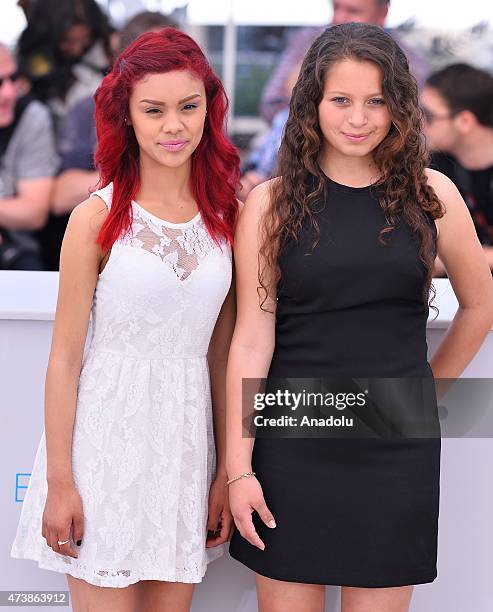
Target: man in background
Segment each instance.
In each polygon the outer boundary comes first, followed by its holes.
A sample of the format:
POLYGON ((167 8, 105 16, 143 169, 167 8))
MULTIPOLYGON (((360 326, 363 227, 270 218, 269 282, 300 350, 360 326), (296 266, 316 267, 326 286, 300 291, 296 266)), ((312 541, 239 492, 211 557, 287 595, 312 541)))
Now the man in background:
MULTIPOLYGON (((425 121, 425 132, 428 146, 433 152, 431 166, 447 175, 457 186, 469 208, 479 239, 482 244, 491 269, 493 270, 493 77, 490 73, 462 63, 449 66, 430 75, 421 94, 421 104, 425 121)), ((438 268, 437 272, 444 272, 438 268)))
POLYGON ((58 158, 56 152, 53 128, 50 113, 44 105, 27 97, 19 98, 16 83, 18 75, 16 61, 6 46, 0 44, 0 269, 37 270, 43 269, 38 243, 32 231, 42 227, 48 215, 53 178, 58 168, 58 158))

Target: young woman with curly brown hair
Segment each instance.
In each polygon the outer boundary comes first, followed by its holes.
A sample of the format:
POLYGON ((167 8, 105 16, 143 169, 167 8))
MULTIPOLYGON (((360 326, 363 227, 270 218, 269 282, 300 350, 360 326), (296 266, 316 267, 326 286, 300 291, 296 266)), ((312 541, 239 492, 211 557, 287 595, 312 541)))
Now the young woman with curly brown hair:
POLYGON ((255 188, 244 205, 235 236, 235 252, 238 313, 228 364, 228 421, 227 464, 231 508, 237 528, 230 545, 231 555, 255 571, 261 612, 320 612, 324 606, 324 584, 342 585, 342 612, 407 612, 414 584, 433 582, 436 574, 441 439, 436 404, 431 416, 439 434, 432 437, 339 439, 242 437, 242 378, 374 377, 425 380, 458 377, 476 353, 493 321, 493 288, 490 273, 465 204, 453 184, 444 175, 427 169, 416 82, 409 72, 408 61, 392 37, 376 26, 351 23, 328 28, 313 44, 306 56, 291 98, 290 113, 280 151, 279 177, 255 188), (427 363, 426 329, 433 265, 437 252, 444 263, 459 302, 458 312, 443 342, 427 363))

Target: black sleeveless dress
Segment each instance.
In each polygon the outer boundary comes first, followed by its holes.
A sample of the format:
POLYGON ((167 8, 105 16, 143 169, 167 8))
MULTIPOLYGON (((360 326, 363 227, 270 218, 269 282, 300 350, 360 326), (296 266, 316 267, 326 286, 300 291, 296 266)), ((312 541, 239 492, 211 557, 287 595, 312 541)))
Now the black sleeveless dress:
MULTIPOLYGON (((251 462, 262 487, 267 504, 276 519, 277 527, 270 530, 253 512, 254 525, 265 545, 264 552, 250 544, 235 530, 230 545, 231 556, 261 575, 284 581, 364 587, 390 587, 432 582, 436 577, 441 439, 439 435, 431 438, 381 439, 256 439, 251 462)), ((309 256, 312 237, 311 223, 305 224, 300 241, 285 248, 280 258, 282 277, 278 290, 275 349, 268 377, 317 377, 346 375, 353 377, 432 377, 432 372, 427 360, 426 327, 428 312, 422 298, 426 274, 418 254, 418 242, 410 229, 401 219, 386 247, 377 242, 379 233, 385 222, 383 212, 371 187, 355 188, 341 185, 326 177, 324 199, 315 206, 321 239, 309 256)), ((435 222, 428 220, 436 240, 435 222)))

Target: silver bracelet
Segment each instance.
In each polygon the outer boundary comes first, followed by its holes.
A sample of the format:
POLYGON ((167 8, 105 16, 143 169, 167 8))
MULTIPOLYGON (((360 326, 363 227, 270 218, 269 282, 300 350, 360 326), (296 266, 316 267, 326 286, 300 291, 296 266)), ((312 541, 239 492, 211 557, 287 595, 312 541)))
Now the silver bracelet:
POLYGON ((228 480, 226 484, 229 485, 233 482, 242 478, 248 478, 255 475, 257 473, 253 472, 248 472, 239 475, 229 480, 228 480))

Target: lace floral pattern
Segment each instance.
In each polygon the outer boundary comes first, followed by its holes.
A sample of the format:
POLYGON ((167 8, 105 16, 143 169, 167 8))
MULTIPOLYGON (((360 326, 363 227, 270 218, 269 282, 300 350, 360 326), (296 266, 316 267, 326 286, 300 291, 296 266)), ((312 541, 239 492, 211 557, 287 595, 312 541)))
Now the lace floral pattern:
POLYGON ((145 212, 142 208, 134 203, 133 214, 133 234, 122 239, 122 243, 143 249, 160 257, 163 262, 170 266, 173 271, 180 280, 185 280, 198 266, 200 261, 214 249, 214 243, 207 230, 202 222, 196 222, 183 228, 175 228, 169 227, 145 212))
MULTIPOLYGON (((72 466, 75 483, 83 501, 84 534, 78 560, 52 552, 41 535, 41 524, 46 494, 46 448, 44 431, 39 444, 12 551, 14 557, 35 559, 42 568, 68 573, 99 586, 123 587, 144 579, 200 583, 209 562, 223 554, 224 547, 205 549, 209 489, 214 476, 216 463, 209 376, 206 355, 213 328, 231 282, 231 254, 229 246, 212 241, 199 215, 186 224, 169 224, 154 217, 135 204, 131 233, 114 244, 108 261, 98 281, 93 301, 91 334, 80 377, 72 447, 72 466)), ((96 193, 111 205, 110 186, 96 193)))

